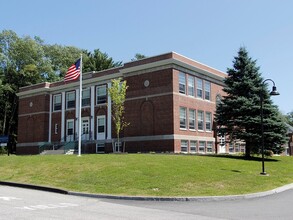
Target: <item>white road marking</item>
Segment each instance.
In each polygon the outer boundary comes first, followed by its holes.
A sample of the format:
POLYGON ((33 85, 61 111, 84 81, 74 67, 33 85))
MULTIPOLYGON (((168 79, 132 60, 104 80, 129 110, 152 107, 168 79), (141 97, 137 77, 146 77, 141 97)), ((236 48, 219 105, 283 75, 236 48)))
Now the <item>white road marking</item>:
POLYGON ((0 200, 6 201, 17 200, 23 200, 21 198, 11 197, 0 197, 0 200))
POLYGON ((68 203, 58 203, 60 204, 55 204, 39 205, 26 206, 20 207, 15 207, 16 209, 27 210, 32 210, 30 211, 37 210, 41 210, 52 209, 61 208, 74 207, 79 206, 78 204, 68 203))

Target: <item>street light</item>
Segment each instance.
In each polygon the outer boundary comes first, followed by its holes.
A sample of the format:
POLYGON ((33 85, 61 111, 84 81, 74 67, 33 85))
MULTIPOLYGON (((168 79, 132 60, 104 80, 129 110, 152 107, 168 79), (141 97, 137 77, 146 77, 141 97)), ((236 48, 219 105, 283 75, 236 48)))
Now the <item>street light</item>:
MULTIPOLYGON (((266 171, 265 173, 264 156, 264 132, 263 115, 263 98, 264 100, 263 95, 263 86, 260 94, 261 108, 261 128, 262 144, 262 172, 259 174, 263 175, 267 175, 266 171)), ((276 88, 275 83, 274 81, 270 79, 267 79, 262 82, 262 85, 265 85, 266 80, 267 81, 271 81, 273 84, 272 91, 270 92, 270 96, 275 96, 280 95, 276 88)))

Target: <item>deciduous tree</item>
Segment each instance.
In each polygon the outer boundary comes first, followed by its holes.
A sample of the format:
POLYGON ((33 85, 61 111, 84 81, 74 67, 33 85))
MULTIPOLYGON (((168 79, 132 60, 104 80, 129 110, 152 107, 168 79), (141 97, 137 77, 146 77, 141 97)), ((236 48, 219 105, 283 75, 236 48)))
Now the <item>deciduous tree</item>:
MULTIPOLYGON (((124 105, 126 97, 126 91, 128 87, 126 84, 126 81, 121 82, 121 81, 120 77, 119 79, 114 79, 112 80, 112 84, 110 88, 108 88, 108 92, 111 98, 112 102, 112 118, 115 125, 115 129, 117 138, 118 145, 118 147, 120 143, 119 136, 120 138, 120 133, 128 124, 124 119, 124 113, 125 109, 124 105)), ((113 153, 115 150, 113 145, 113 147, 113 153)))

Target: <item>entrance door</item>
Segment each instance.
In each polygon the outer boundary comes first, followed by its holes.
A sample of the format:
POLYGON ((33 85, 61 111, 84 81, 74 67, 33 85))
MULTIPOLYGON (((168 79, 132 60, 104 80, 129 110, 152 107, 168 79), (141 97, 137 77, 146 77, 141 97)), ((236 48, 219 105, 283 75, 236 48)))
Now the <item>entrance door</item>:
POLYGON ((74 141, 74 119, 68 119, 66 122, 66 142, 74 141))
POLYGON ((100 115, 102 116, 97 116, 97 140, 105 140, 106 136, 106 126, 105 121, 106 123, 106 119, 105 115, 100 115))
POLYGON ((81 140, 89 140, 89 117, 84 117, 86 118, 82 118, 82 127, 81 140))

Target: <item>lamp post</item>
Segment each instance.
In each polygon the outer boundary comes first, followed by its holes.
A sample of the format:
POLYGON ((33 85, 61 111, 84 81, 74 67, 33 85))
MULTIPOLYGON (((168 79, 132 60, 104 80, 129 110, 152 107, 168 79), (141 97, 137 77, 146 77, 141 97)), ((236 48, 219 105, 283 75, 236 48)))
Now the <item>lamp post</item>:
MULTIPOLYGON (((264 99, 263 88, 262 86, 262 90, 260 94, 261 108, 261 133, 262 143, 261 147, 262 151, 262 172, 259 174, 263 175, 267 175, 266 171, 265 173, 264 156, 264 132, 263 115, 263 103, 264 99)), ((275 83, 274 81, 270 79, 267 79, 263 81, 262 84, 263 85, 266 83, 264 82, 271 81, 273 84, 272 91, 270 92, 270 96, 275 96, 280 95, 276 88, 275 83)))

